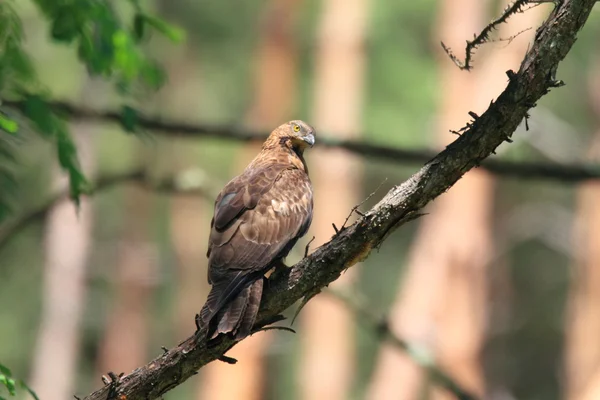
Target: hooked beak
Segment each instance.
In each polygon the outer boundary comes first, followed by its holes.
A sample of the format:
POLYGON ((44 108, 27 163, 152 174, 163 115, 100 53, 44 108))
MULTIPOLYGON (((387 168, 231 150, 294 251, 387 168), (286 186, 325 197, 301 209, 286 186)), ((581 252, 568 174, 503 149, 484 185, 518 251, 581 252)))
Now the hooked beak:
POLYGON ((315 143, 315 138, 313 133, 310 133, 304 137, 303 138, 304 141, 312 148, 315 143))

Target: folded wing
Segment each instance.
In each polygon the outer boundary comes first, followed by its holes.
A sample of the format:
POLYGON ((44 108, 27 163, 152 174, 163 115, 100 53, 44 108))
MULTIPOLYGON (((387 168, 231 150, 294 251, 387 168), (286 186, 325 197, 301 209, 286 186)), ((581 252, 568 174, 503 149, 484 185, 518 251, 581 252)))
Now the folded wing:
POLYGON ((217 198, 209 242, 209 281, 213 286, 206 303, 201 313, 201 320, 207 324, 213 322, 214 334, 239 331, 248 334, 254 322, 262 293, 262 275, 271 268, 274 262, 286 256, 299 238, 305 234, 311 224, 313 204, 312 189, 307 175, 304 171, 286 166, 271 166, 265 168, 247 171, 229 183, 217 198))

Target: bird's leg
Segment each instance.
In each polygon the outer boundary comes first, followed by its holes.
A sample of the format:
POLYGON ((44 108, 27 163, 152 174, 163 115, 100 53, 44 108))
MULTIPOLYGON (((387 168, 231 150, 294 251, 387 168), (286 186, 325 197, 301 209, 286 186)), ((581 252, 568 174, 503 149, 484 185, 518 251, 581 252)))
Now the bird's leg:
POLYGON ((284 263, 283 259, 279 259, 273 264, 276 273, 286 269, 288 266, 284 263))
POLYGON ((288 268, 289 268, 283 261, 283 259, 278 259, 272 263, 272 266, 271 273, 267 275, 269 281, 273 279, 279 274, 286 270, 288 268))

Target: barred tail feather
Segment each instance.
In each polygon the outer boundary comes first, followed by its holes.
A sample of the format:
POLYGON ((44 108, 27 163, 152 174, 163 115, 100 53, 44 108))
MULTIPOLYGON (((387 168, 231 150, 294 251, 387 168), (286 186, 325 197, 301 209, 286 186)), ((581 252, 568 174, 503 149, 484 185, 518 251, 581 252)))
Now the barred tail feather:
POLYGON ((264 279, 260 278, 251 285, 248 299, 248 303, 235 338, 239 339, 248 336, 252 331, 258 313, 263 291, 264 279))
POLYGON ((209 339, 213 339, 220 334, 233 333, 238 340, 242 339, 250 334, 256 318, 260 304, 263 288, 263 278, 261 277, 247 286, 247 282, 238 282, 237 287, 245 285, 238 293, 226 290, 231 288, 231 283, 217 284, 213 286, 206 302, 200 313, 202 324, 207 330, 207 335, 209 339))

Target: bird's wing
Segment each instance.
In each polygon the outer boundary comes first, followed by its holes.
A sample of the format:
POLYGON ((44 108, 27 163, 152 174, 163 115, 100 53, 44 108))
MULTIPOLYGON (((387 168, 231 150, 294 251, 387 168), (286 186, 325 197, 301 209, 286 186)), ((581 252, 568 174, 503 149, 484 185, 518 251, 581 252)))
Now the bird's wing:
POLYGON ((313 198, 311 185, 306 172, 294 168, 284 167, 272 167, 246 173, 229 183, 217 198, 209 242, 209 282, 221 289, 211 292, 216 298, 206 300, 215 306, 210 308, 215 312, 236 294, 249 281, 255 279, 255 275, 264 273, 266 268, 277 258, 287 255, 299 237, 305 234, 312 220, 313 198))

